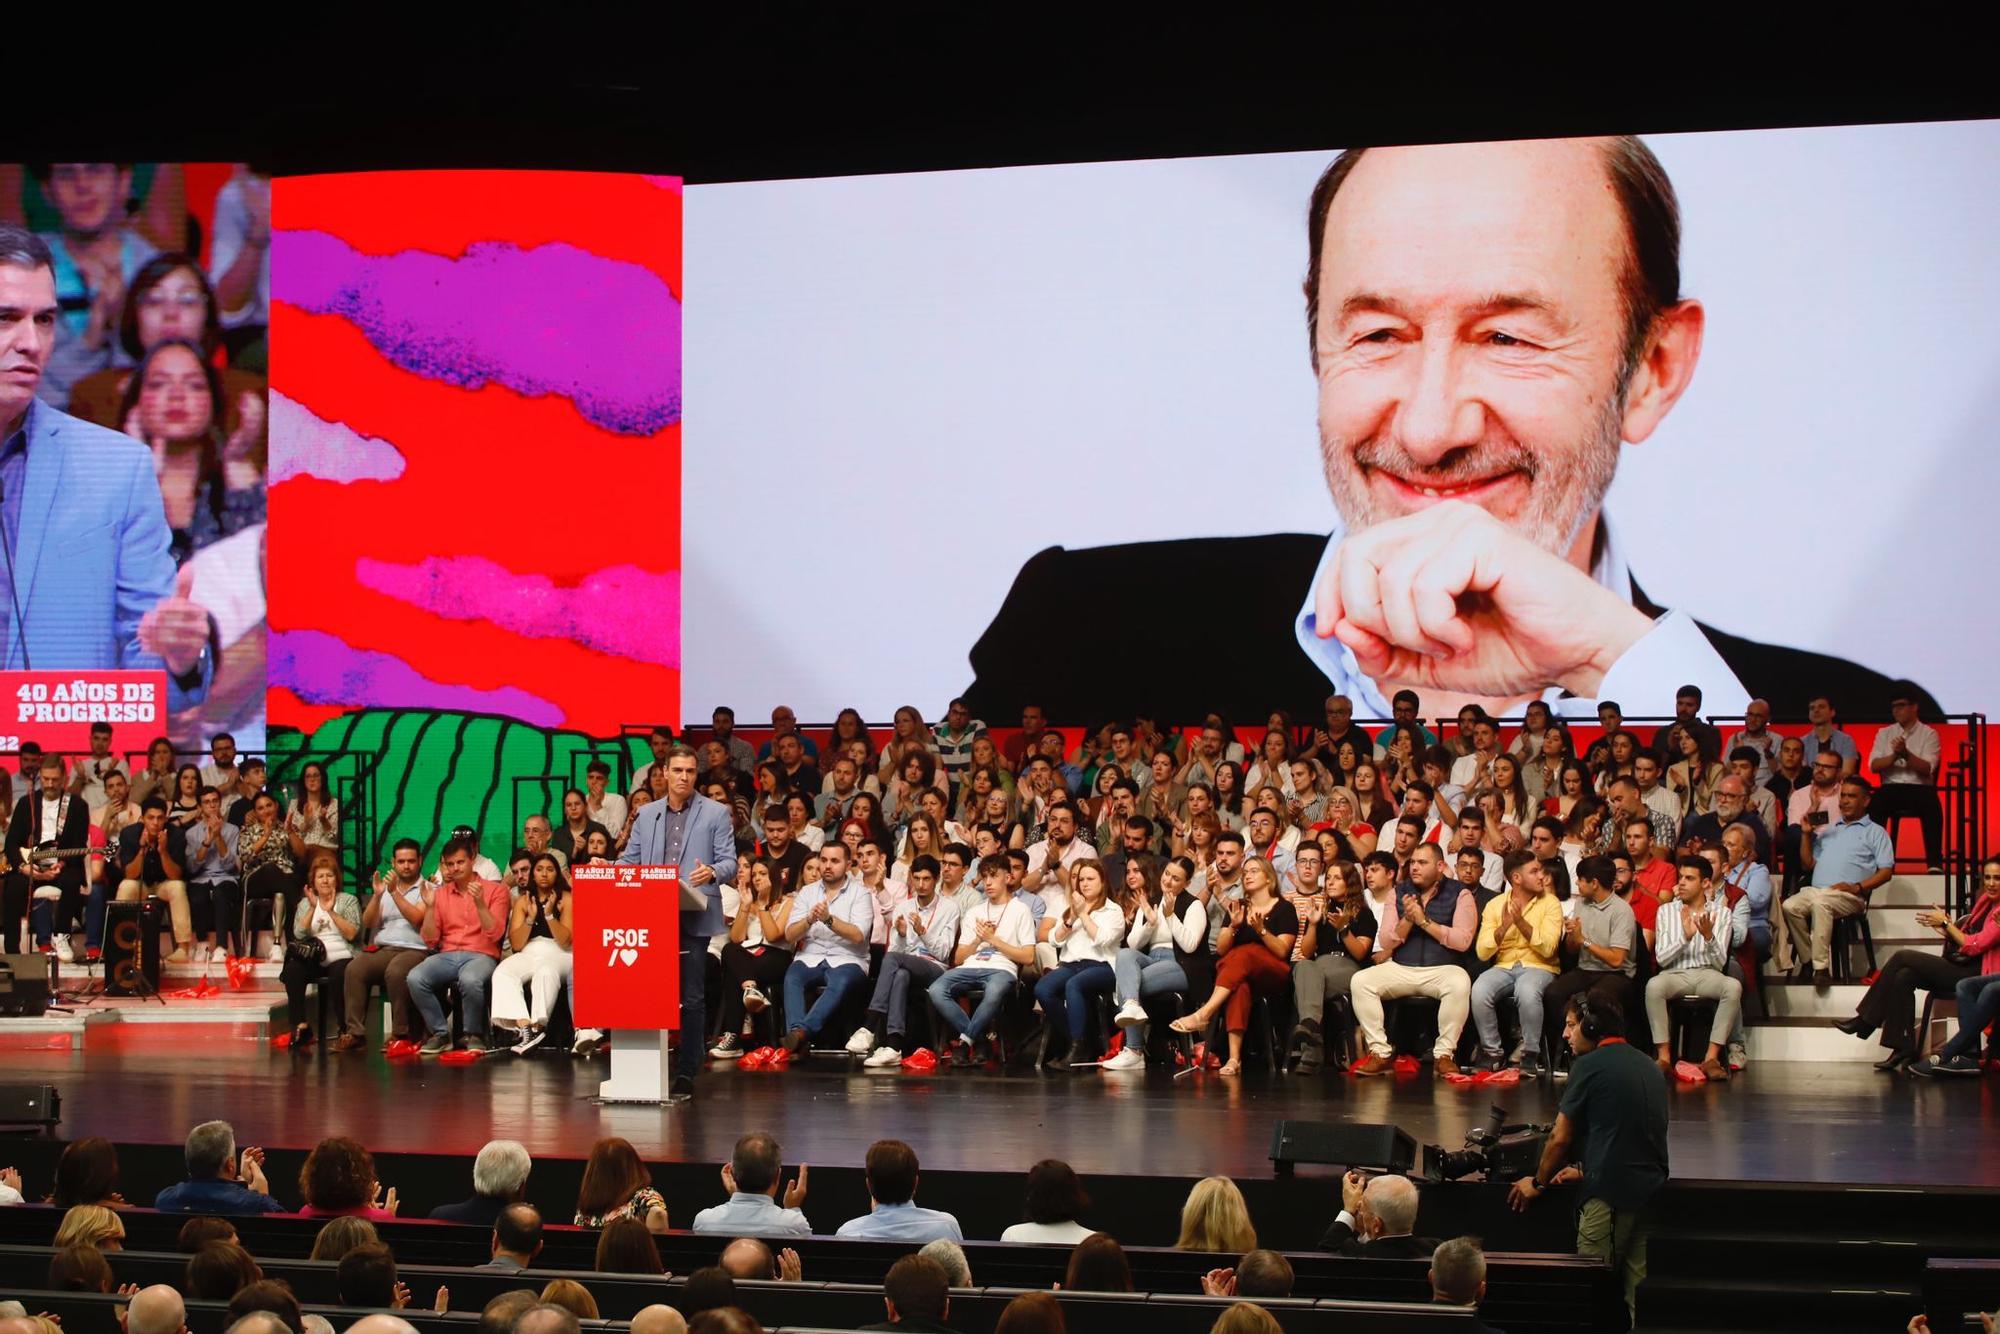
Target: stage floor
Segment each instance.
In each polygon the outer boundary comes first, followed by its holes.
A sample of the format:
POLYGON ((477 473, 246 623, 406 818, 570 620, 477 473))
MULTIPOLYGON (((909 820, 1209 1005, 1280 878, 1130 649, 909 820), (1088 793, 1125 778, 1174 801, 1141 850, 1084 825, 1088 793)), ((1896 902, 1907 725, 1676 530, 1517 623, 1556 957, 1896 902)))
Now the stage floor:
MULTIPOLYGON (((1439 1084, 1428 1075, 1381 1080, 1148 1074, 865 1073, 833 1058, 775 1075, 720 1068, 700 1079, 696 1101, 672 1108, 599 1107, 589 1100, 607 1064, 495 1055, 468 1067, 384 1058, 376 1053, 290 1055, 256 1038, 217 1033, 202 1042, 164 1042, 144 1025, 119 1025, 87 1050, 9 1051, 2 1060, 7 1083, 51 1082, 62 1092, 62 1138, 102 1135, 122 1142, 177 1143, 188 1127, 211 1116, 232 1120, 240 1143, 305 1148, 329 1133, 353 1135, 377 1151, 473 1153, 490 1137, 515 1138, 537 1154, 582 1158, 601 1135, 623 1135, 655 1161, 723 1161, 737 1137, 753 1127, 777 1133, 790 1160, 858 1165, 871 1140, 895 1135, 917 1146, 927 1167, 972 1171, 1059 1155, 1086 1173, 1265 1176, 1271 1124, 1282 1118, 1395 1123, 1421 1142, 1456 1146, 1496 1101, 1516 1120, 1553 1120, 1563 1085, 1545 1081, 1498 1088, 1439 1084)), ((2000 1187, 2000 1080, 1926 1081, 1877 1074, 1858 1063, 1763 1062, 1723 1086, 1675 1086, 1670 1094, 1673 1175, 1723 1180, 2000 1187)))

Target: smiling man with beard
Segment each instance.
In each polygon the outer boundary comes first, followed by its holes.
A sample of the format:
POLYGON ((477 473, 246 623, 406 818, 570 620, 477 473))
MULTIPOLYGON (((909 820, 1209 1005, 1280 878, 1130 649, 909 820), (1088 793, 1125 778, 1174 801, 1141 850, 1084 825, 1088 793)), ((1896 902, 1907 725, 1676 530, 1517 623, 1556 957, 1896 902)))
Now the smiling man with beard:
POLYGON ((1752 643, 1651 603, 1626 566, 1601 509, 1623 446, 1644 443, 1688 388, 1701 352, 1705 309, 1680 291, 1678 202, 1660 162, 1636 137, 1347 150, 1320 177, 1308 210, 1307 316, 1323 465, 1338 519, 1329 538, 1289 534, 1038 553, 970 657, 978 678, 966 702, 990 716, 1033 696, 1055 717, 1101 717, 1128 707, 1135 687, 1168 716, 1311 709, 1331 684, 1364 716, 1387 717, 1395 690, 1417 689, 1429 715, 1448 716, 1469 702, 1506 717, 1543 698, 1558 715, 1590 717, 1599 697, 1664 703, 1691 682, 1716 714, 1740 714, 1754 693, 1781 715, 1803 713, 1807 694, 1832 693, 1863 713, 1888 704, 1890 678, 1830 656, 1752 643), (1051 612, 1103 588, 1119 589, 1121 614, 1134 624, 1205 622, 1209 609, 1228 608, 1219 651, 1161 655, 1136 687, 1089 663, 1018 652, 1051 612))

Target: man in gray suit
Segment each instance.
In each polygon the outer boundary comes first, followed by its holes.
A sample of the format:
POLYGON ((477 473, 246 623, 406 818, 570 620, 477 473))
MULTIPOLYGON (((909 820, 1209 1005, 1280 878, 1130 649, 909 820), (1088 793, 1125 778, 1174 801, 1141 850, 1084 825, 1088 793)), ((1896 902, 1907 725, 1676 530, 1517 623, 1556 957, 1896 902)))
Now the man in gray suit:
POLYGON ((712 936, 723 930, 724 921, 716 885, 733 880, 738 863, 730 809, 695 792, 698 761, 694 750, 683 744, 674 744, 665 753, 667 795, 647 805, 638 813, 620 863, 630 865, 678 865, 683 885, 705 890, 707 902, 703 909, 681 911, 679 952, 681 1011, 671 1098, 677 1101, 690 1098, 703 1057, 705 1027, 704 958, 712 936))

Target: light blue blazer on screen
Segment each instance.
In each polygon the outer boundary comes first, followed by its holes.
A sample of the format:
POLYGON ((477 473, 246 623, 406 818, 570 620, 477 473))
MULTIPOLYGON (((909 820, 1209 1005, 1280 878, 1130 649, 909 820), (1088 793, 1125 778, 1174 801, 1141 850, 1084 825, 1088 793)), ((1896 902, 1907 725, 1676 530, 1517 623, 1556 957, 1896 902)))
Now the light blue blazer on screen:
MULTIPOLYGON (((719 890, 720 883, 733 880, 738 859, 730 811, 713 799, 693 793, 680 864, 683 876, 692 875, 697 861, 713 867, 717 879, 706 887, 708 905, 703 911, 682 911, 680 928, 683 936, 697 935, 711 938, 725 930, 719 890)), ((630 839, 618 862, 628 865, 668 865, 665 844, 666 800, 660 799, 647 803, 634 818, 630 839)))
MULTIPOLYGON (((166 670, 162 658, 140 647, 137 628, 144 614, 173 591, 176 571, 169 549, 170 536, 151 452, 134 438, 65 414, 37 400, 29 410, 26 474, 19 507, 19 530, 13 534, 13 573, 27 640, 25 659, 12 604, 0 587, 0 616, 6 620, 4 668, 166 670)), ((201 682, 188 691, 169 681, 167 708, 179 711, 204 697, 213 661, 205 655, 201 682)))

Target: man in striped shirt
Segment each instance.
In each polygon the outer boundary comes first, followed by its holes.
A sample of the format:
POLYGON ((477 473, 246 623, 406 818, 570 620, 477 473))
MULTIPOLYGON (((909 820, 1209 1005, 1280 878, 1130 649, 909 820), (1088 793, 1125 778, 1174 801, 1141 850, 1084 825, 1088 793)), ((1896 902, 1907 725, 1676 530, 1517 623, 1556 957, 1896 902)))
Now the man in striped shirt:
POLYGON ((1739 900, 1733 909, 1713 879, 1713 869, 1706 858, 1690 855, 1677 859, 1676 901, 1661 905, 1655 926, 1655 950, 1660 972, 1646 984, 1645 1001, 1661 1069, 1671 1071, 1674 1064, 1667 1007, 1670 1000, 1689 996, 1716 1001, 1717 1007, 1702 1071, 1712 1081, 1726 1081, 1730 1075, 1721 1058, 1740 1009, 1742 984, 1724 971, 1736 948, 1744 942, 1748 927, 1747 900, 1739 900))

